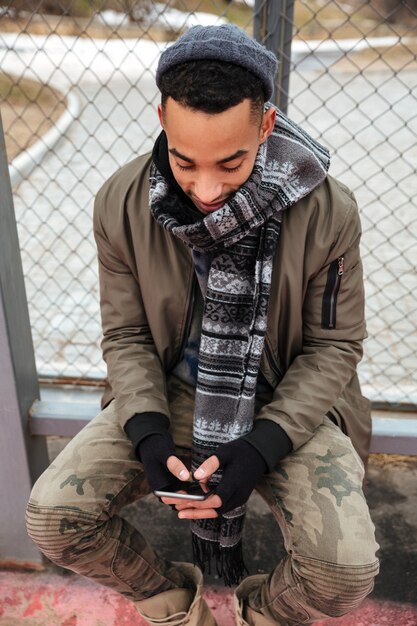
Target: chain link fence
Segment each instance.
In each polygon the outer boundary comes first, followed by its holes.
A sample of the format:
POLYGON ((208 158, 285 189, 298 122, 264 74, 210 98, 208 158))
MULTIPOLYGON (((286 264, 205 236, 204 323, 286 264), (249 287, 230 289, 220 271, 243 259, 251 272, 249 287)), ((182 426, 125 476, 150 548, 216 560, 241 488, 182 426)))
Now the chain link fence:
MULTIPOLYGON (((14 197, 38 371, 42 378, 63 380, 100 381, 106 376, 101 356, 96 253, 92 233, 92 201, 100 185, 121 165, 150 148, 159 131, 156 107, 159 99, 153 76, 161 49, 192 25, 231 21, 252 32, 255 9, 265 44, 278 26, 268 16, 266 1, 180 0, 159 3, 143 0, 55 0, 33 2, 21 0, 0 6, 0 52, 3 101, 2 112, 14 184, 14 197)), ((382 0, 316 1, 296 0, 291 10, 282 14, 279 27, 292 34, 292 54, 284 46, 281 70, 287 72, 279 102, 288 101, 288 115, 329 148, 333 154, 331 172, 354 190, 360 206, 363 226, 362 250, 366 277, 368 336, 360 375, 365 394, 375 402, 416 406, 417 402, 417 276, 414 262, 417 240, 416 200, 417 194, 417 2, 382 0)), ((279 2, 282 11, 293 4, 279 2)))

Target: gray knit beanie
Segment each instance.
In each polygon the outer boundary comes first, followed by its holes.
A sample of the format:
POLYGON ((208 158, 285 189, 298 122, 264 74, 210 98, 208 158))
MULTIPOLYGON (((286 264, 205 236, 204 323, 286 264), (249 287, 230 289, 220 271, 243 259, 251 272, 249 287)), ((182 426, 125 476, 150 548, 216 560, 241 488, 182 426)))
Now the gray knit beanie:
POLYGON ((276 56, 260 44, 248 36, 245 31, 231 24, 216 26, 194 26, 161 54, 156 74, 156 83, 159 88, 162 75, 173 66, 190 61, 212 59, 232 63, 248 69, 261 79, 264 87, 265 99, 269 100, 273 94, 274 81, 278 64, 276 56))

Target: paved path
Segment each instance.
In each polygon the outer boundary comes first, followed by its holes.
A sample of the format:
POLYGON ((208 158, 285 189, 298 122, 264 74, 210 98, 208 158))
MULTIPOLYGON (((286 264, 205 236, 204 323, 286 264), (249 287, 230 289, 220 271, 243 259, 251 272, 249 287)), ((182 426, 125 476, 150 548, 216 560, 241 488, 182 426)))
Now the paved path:
MULTIPOLYGON (((81 116, 55 149, 15 192, 15 201, 38 368, 41 373, 95 376, 103 376, 105 372, 99 348, 100 334, 96 264, 91 219, 94 194, 106 178, 119 166, 150 147, 158 131, 158 123, 155 111, 157 96, 153 75, 160 48, 152 42, 133 40, 92 41, 82 39, 0 34, 0 60, 3 70, 51 81, 66 93, 72 89, 82 101, 81 116)), ((366 394, 373 399, 417 401, 416 361, 417 349, 417 281, 414 252, 417 240, 417 224, 413 202, 417 194, 417 120, 415 116, 417 92, 417 71, 406 67, 397 78, 388 67, 364 74, 330 68, 340 53, 319 48, 314 57, 306 55, 307 48, 297 47, 294 58, 297 67, 291 78, 292 103, 289 114, 329 146, 333 154, 332 174, 338 176, 355 190, 361 208, 364 234, 362 243, 366 277, 368 326, 370 338, 366 345, 366 355, 360 371, 366 394)))

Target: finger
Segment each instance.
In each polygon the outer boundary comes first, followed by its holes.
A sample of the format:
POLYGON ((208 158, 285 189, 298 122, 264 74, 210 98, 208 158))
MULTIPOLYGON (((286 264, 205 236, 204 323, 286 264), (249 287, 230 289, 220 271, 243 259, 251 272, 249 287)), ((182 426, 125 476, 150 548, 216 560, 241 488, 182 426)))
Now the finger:
POLYGON ((222 501, 219 495, 216 494, 212 496, 203 501, 187 501, 181 500, 176 506, 177 511, 190 508, 202 509, 209 508, 220 508, 222 505, 222 501))
POLYGON ((204 500, 189 500, 181 498, 175 498, 175 496, 165 497, 159 499, 165 504, 174 505, 178 505, 176 509, 193 507, 201 509, 206 508, 218 508, 222 506, 222 501, 221 497, 217 494, 213 494, 204 500))
POLYGON ((207 459, 195 470, 194 475, 195 479, 199 480, 203 480, 208 478, 219 468, 220 464, 219 460, 218 460, 217 456, 213 455, 207 459))
POLYGON ((175 476, 182 481, 186 481, 190 479, 190 473, 184 464, 177 456, 171 455, 167 460, 166 464, 169 471, 175 476))
POLYGON ((194 508, 195 503, 180 501, 182 502, 175 505, 174 505, 177 511, 186 509, 190 508, 194 508))
POLYGON ((192 500, 188 500, 171 498, 165 498, 161 500, 166 504, 168 504, 175 507, 177 511, 190 508, 207 508, 207 504, 192 500))
POLYGON ((210 508, 218 508, 222 506, 222 501, 221 497, 217 494, 214 494, 210 496, 204 501, 204 504, 210 508))
MULTIPOLYGON (((173 504, 179 507, 180 506, 184 506, 184 508, 188 508, 187 507, 199 505, 200 503, 193 500, 186 500, 182 498, 181 499, 173 497, 165 497, 161 500, 166 504, 173 504)), ((202 508, 201 505, 200 508, 202 508)))
POLYGON ((200 519, 217 518, 218 514, 216 510, 208 508, 202 509, 191 508, 189 509, 180 511, 178 514, 178 519, 200 519))

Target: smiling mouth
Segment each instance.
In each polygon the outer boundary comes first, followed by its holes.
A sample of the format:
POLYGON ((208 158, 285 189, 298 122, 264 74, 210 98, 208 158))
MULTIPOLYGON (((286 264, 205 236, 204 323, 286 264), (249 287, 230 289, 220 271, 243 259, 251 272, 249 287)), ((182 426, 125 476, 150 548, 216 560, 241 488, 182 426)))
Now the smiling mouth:
POLYGON ((220 208, 225 204, 226 200, 226 199, 221 200, 221 201, 208 204, 196 199, 197 198, 193 198, 193 200, 197 207, 202 210, 208 212, 216 210, 220 208))

